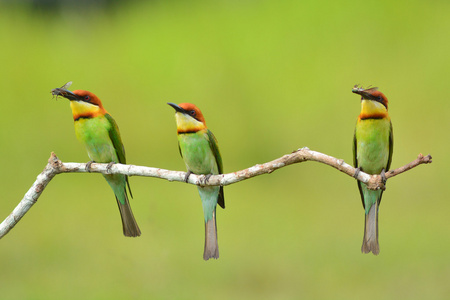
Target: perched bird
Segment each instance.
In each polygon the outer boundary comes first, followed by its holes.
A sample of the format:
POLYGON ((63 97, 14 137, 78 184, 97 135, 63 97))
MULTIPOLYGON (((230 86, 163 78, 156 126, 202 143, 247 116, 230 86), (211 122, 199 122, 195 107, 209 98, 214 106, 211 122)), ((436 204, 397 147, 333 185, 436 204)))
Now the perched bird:
MULTIPOLYGON (((82 90, 69 91, 63 87, 52 90, 53 95, 65 97, 70 101, 74 122, 76 137, 85 145, 89 157, 92 161, 87 165, 87 170, 92 162, 113 164, 118 163, 126 164, 125 152, 120 135, 118 127, 115 121, 103 106, 99 98, 91 92, 82 90)), ((102 174, 114 192, 121 215, 124 235, 132 237, 140 236, 141 232, 137 224, 131 209, 126 188, 127 185, 131 198, 132 196, 127 176, 120 174, 102 174)))
MULTIPOLYGON (((175 109, 175 114, 177 127, 179 151, 186 165, 188 171, 185 180, 187 181, 190 174, 207 174, 206 181, 213 174, 223 174, 222 161, 216 139, 213 134, 207 127, 202 113, 194 104, 184 103, 177 105, 173 103, 167 103, 175 109)), ((216 207, 217 203, 225 209, 223 186, 214 186, 200 187, 199 185, 198 189, 202 203, 204 213, 205 225, 205 242, 203 259, 207 260, 211 258, 219 259, 219 254, 217 238, 216 215, 216 207)))
MULTIPOLYGON (((355 86, 351 91, 361 96, 361 112, 358 118, 355 130, 353 147, 354 161, 355 168, 369 174, 381 174, 385 181, 385 172, 389 170, 392 161, 393 145, 393 135, 392 124, 388 112, 388 101, 385 95, 379 91, 376 87, 365 89, 355 86)), ((378 212, 383 190, 369 190, 363 182, 357 182, 365 212, 365 226, 363 242, 361 250, 364 253, 372 252, 375 256, 379 254, 378 231, 378 212)))

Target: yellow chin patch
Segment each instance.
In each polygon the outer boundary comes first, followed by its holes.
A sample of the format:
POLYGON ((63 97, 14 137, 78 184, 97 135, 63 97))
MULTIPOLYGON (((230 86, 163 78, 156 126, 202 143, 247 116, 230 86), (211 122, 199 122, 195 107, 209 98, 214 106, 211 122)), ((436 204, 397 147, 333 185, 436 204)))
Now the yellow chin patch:
POLYGON ((81 117, 95 117, 102 114, 101 112, 101 108, 99 106, 85 102, 75 101, 70 101, 70 105, 73 113, 74 120, 76 120, 81 117))
POLYGON ((361 111, 360 118, 364 119, 367 118, 373 117, 382 118, 388 115, 386 107, 383 104, 376 101, 368 100, 362 100, 361 107, 361 111))
POLYGON ((177 128, 178 133, 195 132, 206 128, 206 126, 202 123, 191 117, 179 112, 178 111, 175 115, 176 118, 177 128))

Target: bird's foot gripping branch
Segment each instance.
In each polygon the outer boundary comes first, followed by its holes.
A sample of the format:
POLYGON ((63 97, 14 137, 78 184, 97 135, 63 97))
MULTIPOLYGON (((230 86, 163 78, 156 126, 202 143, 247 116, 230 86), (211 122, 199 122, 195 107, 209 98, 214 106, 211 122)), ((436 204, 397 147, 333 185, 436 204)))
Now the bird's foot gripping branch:
MULTIPOLYGON (((207 182, 203 179, 204 175, 191 174, 188 180, 190 184, 207 186, 228 185, 263 174, 269 174, 276 170, 289 165, 306 161, 314 161, 326 164, 352 177, 355 173, 356 169, 343 161, 342 159, 338 159, 319 152, 313 151, 305 147, 267 163, 256 165, 249 168, 231 173, 216 175, 212 175, 207 182)), ((56 155, 52 153, 44 170, 38 175, 36 180, 13 211, 0 225, 0 239, 4 236, 12 229, 37 201, 49 182, 52 180, 55 175, 63 173, 87 173, 86 168, 86 163, 64 163, 60 161, 56 155)), ((133 165, 115 164, 109 167, 108 164, 91 163, 90 172, 94 173, 113 174, 122 174, 130 176, 142 176, 158 178, 173 181, 185 182, 186 172, 166 170, 164 169, 133 165)), ((432 162, 432 158, 430 155, 424 156, 420 154, 417 159, 406 165, 390 171, 386 173, 386 179, 393 177, 412 169, 422 164, 427 164, 432 162)), ((385 188, 380 175, 370 175, 360 171, 356 179, 366 184, 369 189, 376 190, 385 188)))

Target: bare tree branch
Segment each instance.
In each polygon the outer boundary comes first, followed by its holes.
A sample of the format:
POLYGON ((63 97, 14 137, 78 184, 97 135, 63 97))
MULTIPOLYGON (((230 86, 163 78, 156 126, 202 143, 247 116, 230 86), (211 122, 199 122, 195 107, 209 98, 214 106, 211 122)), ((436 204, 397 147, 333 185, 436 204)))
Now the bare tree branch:
MULTIPOLYGON (((21 201, 13 211, 0 225, 0 238, 6 235, 20 220, 37 201, 45 188, 55 175, 63 173, 77 173, 91 172, 109 174, 122 174, 132 176, 141 176, 152 177, 174 181, 184 182, 186 172, 168 170, 156 168, 132 165, 115 164, 109 167, 105 164, 92 163, 88 171, 85 163, 62 163, 52 151, 52 153, 47 165, 21 201)), ((292 164, 299 163, 306 161, 314 161, 326 164, 350 176, 354 177, 356 169, 343 161, 342 159, 338 159, 319 152, 313 151, 305 147, 274 160, 263 164, 258 164, 249 168, 231 173, 217 175, 213 175, 207 181, 205 175, 199 175, 191 174, 187 183, 203 186, 207 186, 228 185, 263 174, 269 174, 276 170, 292 164)), ((427 164, 432 162, 432 158, 430 155, 424 156, 420 153, 418 158, 410 163, 404 166, 386 173, 386 180, 409 170, 421 164, 427 164)), ((360 171, 356 177, 356 179, 366 184, 370 190, 385 189, 385 186, 380 175, 371 175, 360 171)))

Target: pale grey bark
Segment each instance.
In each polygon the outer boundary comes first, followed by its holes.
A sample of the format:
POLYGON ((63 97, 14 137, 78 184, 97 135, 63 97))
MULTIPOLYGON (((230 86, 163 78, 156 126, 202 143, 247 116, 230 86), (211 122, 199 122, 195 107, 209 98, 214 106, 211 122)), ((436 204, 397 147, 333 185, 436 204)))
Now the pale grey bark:
MULTIPOLYGON (((305 147, 274 160, 263 164, 258 164, 249 168, 231 173, 210 176, 207 181, 205 175, 199 175, 191 174, 187 183, 203 186, 228 185, 263 174, 269 174, 276 170, 292 164, 299 163, 306 161, 314 161, 326 164, 350 176, 355 176, 356 169, 342 160, 319 152, 313 151, 305 147)), ((63 173, 83 173, 88 172, 86 168, 86 163, 63 163, 52 153, 47 165, 41 174, 38 175, 36 180, 20 202, 13 211, 0 225, 0 238, 7 234, 20 220, 36 202, 39 197, 47 185, 55 175, 63 173)), ((89 170, 90 172, 110 174, 123 174, 131 176, 140 176, 153 177, 173 181, 184 182, 186 172, 168 170, 156 168, 132 165, 115 164, 111 166, 104 164, 92 163, 89 170)), ((433 162, 430 155, 424 156, 421 153, 416 160, 404 166, 386 173, 386 179, 392 177, 409 170, 421 164, 425 164, 433 162)), ((380 175, 370 175, 360 171, 355 179, 367 184, 369 189, 385 189, 385 186, 380 175)))

